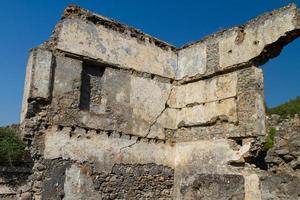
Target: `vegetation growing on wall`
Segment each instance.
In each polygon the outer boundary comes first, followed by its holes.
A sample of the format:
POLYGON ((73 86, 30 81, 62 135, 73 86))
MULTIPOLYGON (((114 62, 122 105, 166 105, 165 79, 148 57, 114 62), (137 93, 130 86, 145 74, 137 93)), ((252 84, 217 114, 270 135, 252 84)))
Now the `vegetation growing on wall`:
POLYGON ((265 145, 264 146, 264 150, 267 151, 273 147, 274 145, 274 136, 276 132, 276 129, 274 127, 270 127, 268 135, 266 139, 265 145))
POLYGON ((300 96, 298 96, 298 97, 280 105, 276 107, 270 108, 267 109, 267 113, 270 115, 273 114, 277 114, 281 116, 281 118, 286 118, 293 117, 297 114, 300 115, 300 96))
POLYGON ((16 132, 14 129, 6 127, 0 127, 0 165, 17 165, 26 162, 30 159, 29 152, 25 149, 25 145, 22 140, 18 137, 16 132))

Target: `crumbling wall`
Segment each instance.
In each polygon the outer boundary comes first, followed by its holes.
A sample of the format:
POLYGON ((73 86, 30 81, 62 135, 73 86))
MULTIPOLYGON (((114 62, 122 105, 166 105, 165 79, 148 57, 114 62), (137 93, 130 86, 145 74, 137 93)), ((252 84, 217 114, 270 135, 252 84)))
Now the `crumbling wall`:
POLYGON ((164 130, 154 132, 152 128, 157 119, 166 108, 166 103, 170 94, 177 60, 177 55, 173 47, 153 38, 100 16, 95 15, 76 7, 69 7, 61 21, 57 26, 52 39, 39 47, 31 50, 27 71, 22 117, 22 125, 24 137, 31 145, 31 152, 35 160, 34 174, 30 183, 33 187, 28 191, 33 193, 33 198, 51 199, 126 198, 149 198, 164 197, 168 199, 172 199, 174 176, 174 146, 167 141, 164 130), (132 175, 124 172, 120 174, 113 171, 123 166, 132 171, 132 175), (118 190, 115 184, 122 185, 118 190), (105 176, 105 180, 101 181, 101 176, 105 176), (115 183, 116 175, 119 180, 115 183), (79 194, 76 188, 80 188, 79 194))
POLYGON ((75 6, 68 6, 51 39, 35 49, 31 50, 27 68, 23 106, 21 117, 24 140, 28 141, 35 164, 34 173, 28 183, 30 187, 19 194, 31 192, 33 199, 139 199, 147 198, 178 199, 265 199, 260 190, 260 176, 265 173, 254 160, 259 152, 266 132, 262 72, 259 66, 278 54, 285 44, 289 43, 299 35, 299 12, 294 4, 262 16, 242 26, 226 30, 179 49, 141 32, 99 15, 91 13, 75 6))
POLYGON ((210 199, 227 199, 228 191, 233 199, 267 199, 264 194, 267 190, 260 191, 261 177, 265 176, 265 170, 260 156, 263 149, 262 144, 266 133, 265 118, 263 73, 259 66, 279 54, 283 46, 299 36, 299 26, 297 22, 297 7, 289 6, 261 16, 241 26, 219 32, 202 40, 179 49, 178 54, 178 68, 177 75, 180 79, 172 91, 169 101, 169 114, 178 116, 174 131, 174 136, 176 143, 175 188, 175 198, 210 199), (203 189, 212 183, 204 177, 214 178, 224 180, 230 175, 234 181, 228 179, 227 184, 231 185, 231 189, 222 190, 222 196, 218 197, 212 188, 227 188, 226 184, 222 181, 214 181, 215 185, 208 189, 203 189), (239 180, 242 181, 237 186, 232 183, 239 180), (196 187, 200 181, 202 187, 196 187))
MULTIPOLYGON (((17 190, 23 189, 21 188, 26 187, 26 182, 27 180, 30 176, 32 172, 30 167, 23 165, 25 166, 12 166, 9 165, 5 166, 1 166, 0 169, 0 198, 4 200, 11 200, 16 199, 19 191, 17 190)), ((31 198, 31 193, 27 192, 29 193, 24 193, 23 196, 31 198)))

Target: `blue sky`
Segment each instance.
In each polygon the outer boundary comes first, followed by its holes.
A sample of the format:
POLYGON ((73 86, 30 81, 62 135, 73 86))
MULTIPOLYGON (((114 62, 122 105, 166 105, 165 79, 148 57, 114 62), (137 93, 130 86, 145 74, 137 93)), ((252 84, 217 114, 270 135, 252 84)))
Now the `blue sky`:
MULTIPOLYGON (((38 45, 49 38, 54 27, 61 15, 65 7, 69 4, 76 4, 90 10, 110 17, 137 28, 145 32, 177 46, 181 46, 186 43, 200 39, 205 36, 221 29, 244 23, 248 20, 263 13, 283 6, 293 2, 300 5, 300 0, 253 0, 249 1, 233 0, 212 0, 208 1, 192 0, 72 0, 1 0, 0 13, 0 45, 0 90, 1 94, 0 103, 0 125, 5 125, 18 122, 21 108, 25 70, 29 49, 38 45)), ((265 73, 265 94, 268 106, 274 106, 300 95, 300 82, 299 78, 300 72, 300 39, 298 39, 286 47, 280 56, 270 61, 262 67, 265 73)))

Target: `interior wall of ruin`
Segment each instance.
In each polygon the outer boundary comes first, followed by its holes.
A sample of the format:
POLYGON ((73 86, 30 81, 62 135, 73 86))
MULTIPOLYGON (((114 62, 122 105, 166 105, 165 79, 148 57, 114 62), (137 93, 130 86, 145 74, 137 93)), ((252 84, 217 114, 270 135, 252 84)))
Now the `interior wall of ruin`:
POLYGON ((263 86, 263 74, 259 66, 278 54, 283 46, 299 35, 299 11, 292 5, 273 12, 266 14, 241 26, 219 32, 200 41, 178 49, 157 39, 114 21, 74 6, 67 7, 62 19, 58 24, 51 39, 39 47, 31 50, 27 67, 23 107, 21 117, 24 139, 30 142, 32 155, 35 160, 34 173, 31 183, 33 196, 48 199, 138 198, 215 199, 234 197, 238 199, 262 199, 259 179, 265 175, 262 170, 248 163, 256 146, 260 144, 266 134, 263 86))

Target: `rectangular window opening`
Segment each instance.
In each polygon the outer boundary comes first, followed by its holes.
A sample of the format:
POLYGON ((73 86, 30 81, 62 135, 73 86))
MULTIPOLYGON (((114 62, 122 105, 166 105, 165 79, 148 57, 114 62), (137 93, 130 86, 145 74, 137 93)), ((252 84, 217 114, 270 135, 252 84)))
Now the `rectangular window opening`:
POLYGON ((102 78, 105 71, 105 66, 101 65, 102 64, 97 64, 86 62, 84 63, 83 64, 83 68, 81 78, 81 86, 80 101, 79 108, 82 110, 86 110, 90 111, 93 105, 97 104, 101 104, 101 95, 102 87, 103 83, 102 78))

